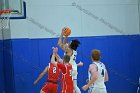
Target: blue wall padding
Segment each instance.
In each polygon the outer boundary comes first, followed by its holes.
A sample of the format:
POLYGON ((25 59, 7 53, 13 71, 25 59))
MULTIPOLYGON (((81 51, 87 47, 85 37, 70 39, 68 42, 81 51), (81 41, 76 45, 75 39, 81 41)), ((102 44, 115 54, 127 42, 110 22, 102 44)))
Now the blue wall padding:
MULTIPOLYGON (((140 75, 140 44, 140 37, 139 35, 136 35, 132 36, 105 36, 83 37, 72 37, 67 40, 69 41, 73 39, 77 39, 81 41, 81 44, 78 49, 77 64, 80 60, 84 62, 84 66, 78 68, 78 86, 81 88, 85 84, 86 84, 85 80, 87 79, 88 75, 88 73, 87 75, 89 65, 91 62, 90 54, 92 49, 100 49, 101 51, 101 56, 102 54, 101 61, 105 64, 109 74, 109 82, 106 83, 107 87, 108 93, 136 93, 138 81, 138 79, 140 75)), ((16 93, 39 93, 40 90, 46 81, 47 74, 42 80, 39 81, 37 85, 33 85, 33 82, 44 69, 48 64, 50 61, 49 57, 52 52, 51 46, 57 46, 57 44, 58 38, 48 38, 46 39, 15 39, 11 40, 12 44, 12 61, 10 57, 8 59, 4 61, 7 62, 5 67, 10 67, 11 70, 15 72, 11 74, 13 74, 12 78, 14 83, 10 82, 9 83, 10 85, 13 84, 15 92, 16 93), (8 61, 11 61, 9 65, 8 61)), ((59 53, 61 57, 63 56, 63 52, 59 47, 59 53)), ((88 93, 83 91, 82 91, 82 93, 88 93)), ((60 92, 60 87, 59 90, 60 92)))
POLYGON ((0 44, 0 93, 1 93, 5 90, 4 87, 5 89, 4 80, 4 74, 3 61, 3 41, 1 39, 0 44))
POLYGON ((3 61, 4 73, 5 91, 7 93, 15 93, 15 85, 14 70, 15 70, 13 64, 14 61, 13 58, 12 43, 12 41, 10 40, 4 40, 3 45, 3 61))

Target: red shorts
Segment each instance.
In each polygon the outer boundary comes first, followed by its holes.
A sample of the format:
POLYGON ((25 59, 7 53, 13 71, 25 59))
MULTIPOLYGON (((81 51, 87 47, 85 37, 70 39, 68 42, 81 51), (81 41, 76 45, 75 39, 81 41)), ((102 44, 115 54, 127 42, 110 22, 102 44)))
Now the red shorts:
POLYGON ((55 84, 51 82, 48 82, 43 86, 42 91, 46 93, 57 93, 58 88, 58 84, 55 84))
POLYGON ((64 86, 62 89, 61 93, 73 93, 74 89, 73 86, 64 86))

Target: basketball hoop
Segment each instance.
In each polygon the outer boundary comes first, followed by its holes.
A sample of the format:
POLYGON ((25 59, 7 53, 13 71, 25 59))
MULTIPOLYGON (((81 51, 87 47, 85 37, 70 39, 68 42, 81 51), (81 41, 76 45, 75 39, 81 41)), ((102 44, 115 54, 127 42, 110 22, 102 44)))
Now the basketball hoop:
POLYGON ((18 11, 16 10, 0 10, 0 30, 5 29, 9 29, 9 25, 10 19, 12 13, 18 13, 18 11))

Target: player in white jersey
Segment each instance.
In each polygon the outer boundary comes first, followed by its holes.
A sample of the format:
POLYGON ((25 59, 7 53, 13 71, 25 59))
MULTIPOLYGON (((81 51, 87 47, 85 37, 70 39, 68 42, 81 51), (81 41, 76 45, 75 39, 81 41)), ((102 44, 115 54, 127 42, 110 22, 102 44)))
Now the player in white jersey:
POLYGON ((58 41, 58 43, 59 47, 63 49, 66 54, 70 56, 70 64, 72 65, 73 71, 72 75, 73 77, 74 91, 74 93, 81 93, 81 92, 77 85, 77 74, 78 74, 77 70, 77 66, 82 66, 83 64, 84 63, 80 62, 77 64, 76 65, 76 60, 75 62, 77 53, 76 51, 80 43, 78 40, 72 40, 71 42, 67 43, 67 38, 65 35, 64 39, 63 39, 64 33, 63 29, 62 28, 62 32, 60 37, 58 41), (63 42, 61 41, 63 40, 63 42))
POLYGON ((104 64, 101 62, 100 61, 100 51, 98 50, 92 50, 92 56, 91 54, 92 60, 92 64, 90 64, 89 69, 89 73, 88 71, 89 75, 89 79, 88 84, 84 85, 82 88, 84 91, 88 89, 89 87, 89 89, 88 93, 107 93, 106 87, 104 83, 104 82, 108 81, 108 74, 104 64))

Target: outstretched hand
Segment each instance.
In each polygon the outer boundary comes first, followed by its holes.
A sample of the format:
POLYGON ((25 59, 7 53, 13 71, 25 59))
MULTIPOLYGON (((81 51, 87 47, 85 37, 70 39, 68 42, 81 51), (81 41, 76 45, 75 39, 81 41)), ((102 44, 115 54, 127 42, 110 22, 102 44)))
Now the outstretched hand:
POLYGON ((88 88, 87 84, 86 86, 85 84, 82 88, 82 90, 86 91, 88 88))
POLYGON ((58 50, 58 48, 56 47, 52 47, 54 55, 55 54, 57 54, 58 50))
POLYGON ((83 62, 81 61, 76 65, 79 66, 83 66, 83 62))

